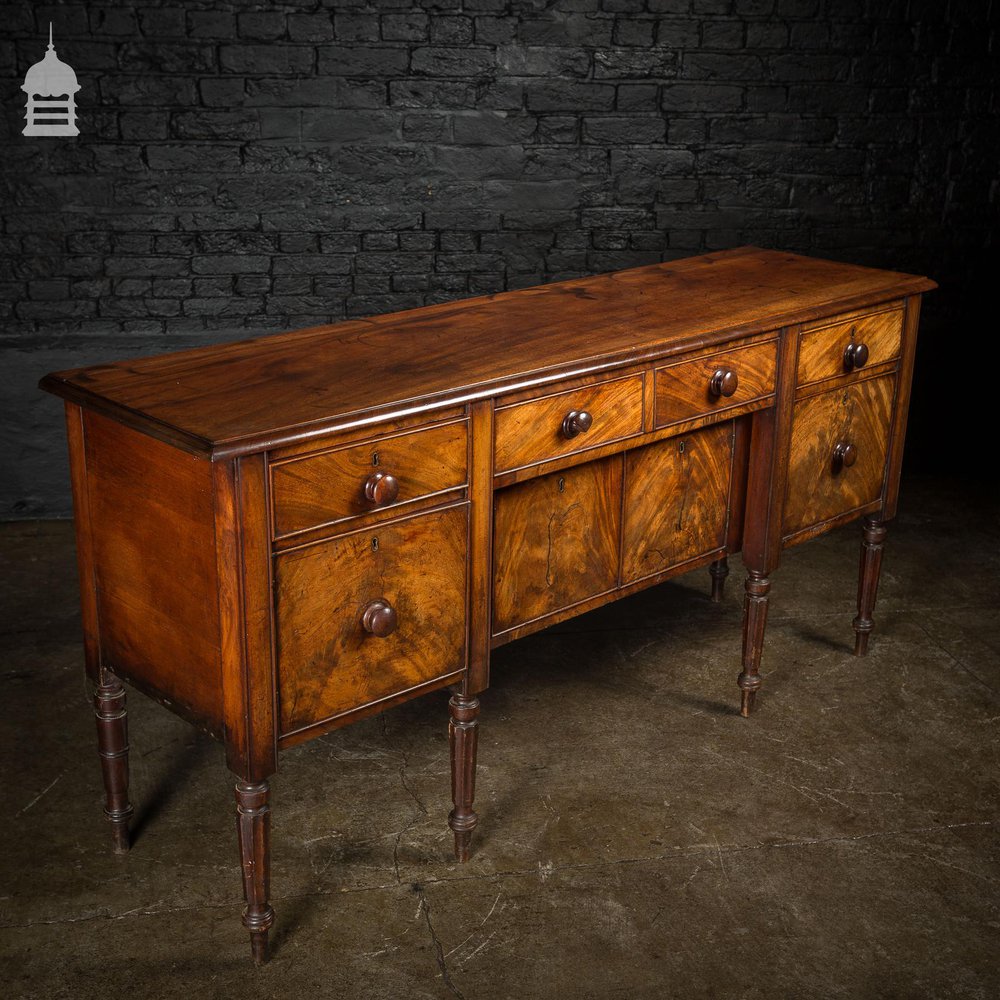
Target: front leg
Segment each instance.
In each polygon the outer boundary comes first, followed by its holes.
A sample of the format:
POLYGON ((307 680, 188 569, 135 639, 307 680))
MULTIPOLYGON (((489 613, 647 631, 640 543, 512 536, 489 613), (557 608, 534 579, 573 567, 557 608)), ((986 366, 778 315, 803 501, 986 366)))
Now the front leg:
POLYGON ((478 734, 478 719, 480 704, 478 698, 455 693, 449 701, 449 738, 452 772, 452 796, 454 807, 448 818, 449 825, 454 833, 456 859, 461 863, 469 859, 472 832, 478 822, 478 817, 473 808, 478 734))
POLYGON ((852 622, 856 636, 854 655, 862 657, 867 654, 869 638, 874 626, 872 616, 877 596, 883 549, 887 533, 887 527, 876 515, 864 518, 860 561, 857 605, 858 613, 852 622))
POLYGON ((130 846, 129 823, 133 810, 128 794, 129 778, 128 755, 129 751, 127 725, 126 693, 120 680, 104 668, 100 668, 98 685, 95 692, 94 705, 98 742, 98 749, 105 791, 105 814, 111 825, 114 852, 120 854, 126 853, 130 846))
POLYGON ((237 781, 235 788, 237 807, 237 828, 242 867, 245 905, 242 920, 250 935, 253 960, 256 965, 262 965, 268 961, 268 932, 274 920, 274 912, 269 903, 270 829, 269 785, 267 781, 252 783, 237 781))
POLYGON ((764 639, 770 584, 768 577, 756 571, 750 571, 745 586, 743 633, 743 664, 737 682, 741 690, 741 715, 746 719, 753 708, 756 694, 762 683, 759 671, 764 639))

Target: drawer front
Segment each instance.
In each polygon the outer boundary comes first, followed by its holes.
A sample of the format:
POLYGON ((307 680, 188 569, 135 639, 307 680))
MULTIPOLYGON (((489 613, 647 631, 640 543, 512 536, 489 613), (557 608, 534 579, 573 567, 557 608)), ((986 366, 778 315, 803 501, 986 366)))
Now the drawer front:
POLYGON ((418 515, 279 554, 275 559, 276 643, 280 725, 282 736, 410 689, 464 668, 466 660, 466 556, 468 525, 467 504, 418 515), (381 636, 390 624, 394 613, 396 630, 381 636), (393 614, 375 605, 384 601, 393 614))
POLYGON ((672 364, 655 371, 655 424, 657 428, 742 406, 773 394, 775 385, 776 341, 769 341, 672 364))
POLYGON ((865 315, 853 314, 836 318, 819 327, 812 324, 800 335, 797 375, 797 382, 801 385, 845 375, 896 359, 900 355, 903 318, 902 308, 893 309, 865 315))
POLYGON ((495 472, 501 472, 559 457, 640 434, 643 430, 643 377, 641 373, 555 394, 543 398, 496 408, 495 418, 495 472))
POLYGON ((463 421, 407 432, 272 464, 271 475, 275 537, 279 538, 324 525, 337 523, 390 507, 399 507, 450 489, 463 487, 467 481, 467 423, 463 421))
POLYGON ((862 381, 801 400, 794 407, 783 534, 787 536, 877 500, 881 495, 891 423, 895 376, 889 375, 862 381))
POLYGON ((725 546, 734 438, 734 423, 728 421, 631 451, 626 454, 622 582, 628 583, 661 573, 672 567, 725 546))
POLYGON ((621 495, 622 457, 617 455, 531 480, 501 491, 496 495, 494 521, 494 635, 536 619, 613 588, 617 584, 621 495))

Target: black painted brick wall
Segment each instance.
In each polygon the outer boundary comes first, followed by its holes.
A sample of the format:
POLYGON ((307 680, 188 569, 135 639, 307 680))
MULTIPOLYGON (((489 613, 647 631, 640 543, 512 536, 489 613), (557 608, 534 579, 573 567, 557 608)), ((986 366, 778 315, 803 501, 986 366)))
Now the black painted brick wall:
MULTIPOLYGON (((373 313, 643 264, 747 242, 931 274, 945 285, 928 303, 929 323, 944 343, 996 272, 1000 95, 997 87, 999 0, 388 0, 258 4, 201 0, 195 3, 0 5, 0 63, 4 80, 3 205, 0 234, 0 351, 9 363, 4 458, 16 470, 0 500, 7 515, 68 510, 62 472, 38 472, 42 462, 63 463, 53 407, 36 406, 29 383, 50 360, 77 363, 373 313), (79 75, 79 139, 23 137, 23 74, 43 53, 50 19, 58 53, 79 75)), ((932 396, 943 370, 937 362, 922 368, 932 396)))

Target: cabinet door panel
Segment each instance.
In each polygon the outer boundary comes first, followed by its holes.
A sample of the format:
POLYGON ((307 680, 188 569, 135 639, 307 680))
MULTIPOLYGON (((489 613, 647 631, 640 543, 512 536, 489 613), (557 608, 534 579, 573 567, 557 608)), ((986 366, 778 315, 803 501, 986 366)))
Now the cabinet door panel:
POLYGON ((463 505, 382 524, 329 541, 280 553, 275 560, 276 640, 280 720, 282 736, 410 689, 464 668, 466 635, 466 579, 467 505, 463 505), (395 629, 384 636, 367 631, 364 611, 375 601, 385 601, 395 613, 395 629))
POLYGON ((494 597, 493 616, 495 635, 528 621, 534 620, 617 586, 621 502, 622 456, 618 455, 534 479, 499 492, 495 501, 494 597))
POLYGON ((877 500, 881 495, 891 423, 895 376, 889 375, 853 383, 848 386, 803 399, 794 406, 787 489, 783 525, 785 537, 877 500), (838 459, 837 450, 849 446, 855 450, 848 460, 838 459))
POLYGON ((734 438, 734 423, 729 421, 637 449, 626 456, 622 582, 628 583, 654 575, 689 560, 724 547, 725 543, 734 438))

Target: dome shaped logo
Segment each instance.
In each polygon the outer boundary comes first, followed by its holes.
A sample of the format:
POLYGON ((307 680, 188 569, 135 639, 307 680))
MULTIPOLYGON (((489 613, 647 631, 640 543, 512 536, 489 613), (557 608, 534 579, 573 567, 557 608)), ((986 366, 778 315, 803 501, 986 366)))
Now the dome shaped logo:
POLYGON ((26 125, 22 134, 32 136, 75 136, 80 134, 76 122, 75 95, 81 88, 73 69, 57 57, 52 40, 52 26, 50 21, 49 30, 49 42, 44 58, 29 68, 21 88, 27 95, 26 125))

